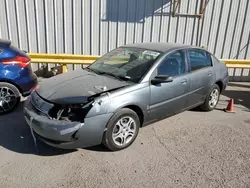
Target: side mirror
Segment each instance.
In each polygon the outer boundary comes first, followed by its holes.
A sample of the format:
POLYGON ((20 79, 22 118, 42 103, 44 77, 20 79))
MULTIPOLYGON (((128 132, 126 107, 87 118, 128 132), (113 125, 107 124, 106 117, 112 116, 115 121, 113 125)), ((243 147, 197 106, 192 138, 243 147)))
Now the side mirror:
POLYGON ((164 83, 168 83, 173 81, 173 77, 171 77, 167 75, 158 75, 153 79, 152 78, 151 82, 154 86, 154 84, 164 83))

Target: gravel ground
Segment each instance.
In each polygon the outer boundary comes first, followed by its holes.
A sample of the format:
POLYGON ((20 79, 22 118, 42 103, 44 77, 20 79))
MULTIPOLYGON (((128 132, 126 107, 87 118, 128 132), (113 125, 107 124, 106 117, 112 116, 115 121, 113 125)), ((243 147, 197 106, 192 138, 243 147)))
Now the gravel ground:
POLYGON ((118 152, 108 152, 103 145, 85 149, 73 150, 61 150, 51 147, 39 142, 37 151, 32 140, 28 127, 24 121, 22 113, 22 105, 13 113, 0 117, 0 187, 7 188, 25 187, 26 188, 41 187, 45 188, 72 187, 128 187, 132 188, 145 187, 203 187, 230 187, 234 188, 243 187, 250 187, 250 100, 249 96, 250 88, 249 84, 245 83, 231 83, 227 90, 221 98, 216 110, 209 112, 201 112, 197 110, 187 111, 150 125, 141 129, 135 143, 128 148, 118 152), (228 97, 233 97, 235 101, 235 108, 236 114, 226 113, 222 110, 227 104, 228 97))

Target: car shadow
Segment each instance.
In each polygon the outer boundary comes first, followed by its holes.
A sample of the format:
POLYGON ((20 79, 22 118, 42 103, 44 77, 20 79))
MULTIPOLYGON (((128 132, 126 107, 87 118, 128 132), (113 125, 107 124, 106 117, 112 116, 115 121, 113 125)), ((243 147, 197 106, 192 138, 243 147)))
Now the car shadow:
POLYGON ((29 128, 25 121, 23 114, 23 102, 21 102, 17 108, 12 112, 8 114, 0 116, 0 146, 9 150, 12 151, 20 153, 37 155, 46 156, 60 155, 70 153, 75 151, 77 150, 65 150, 52 147, 45 144, 37 140, 37 146, 35 146, 35 144, 29 128))
POLYGON ((113 152, 107 148, 102 144, 99 145, 86 148, 84 148, 84 149, 97 152, 113 152))
MULTIPOLYGON (((249 91, 243 90, 245 91, 237 90, 227 90, 222 93, 222 94, 230 99, 234 99, 234 104, 236 105, 240 105, 244 108, 241 108, 244 111, 249 111, 250 113, 250 89, 249 91)), ((241 107, 237 107, 239 108, 241 107)))
POLYGON ((231 82, 227 85, 233 87, 249 88, 250 90, 250 84, 244 84, 237 82, 239 83, 235 82, 237 83, 233 82, 231 82))
MULTIPOLYGON (((34 141, 30 132, 30 130, 24 119, 23 112, 23 102, 21 102, 17 109, 9 114, 0 116, 0 146, 9 150, 20 153, 37 155, 46 156, 63 155, 64 154, 71 153, 78 150, 67 150, 55 148, 47 145, 37 140, 37 147, 35 146, 34 141)), ((230 88, 224 91, 223 91, 222 95, 228 98, 233 98, 236 105, 240 105, 242 107, 236 106, 242 110, 250 112, 250 88, 245 85, 230 83, 230 88), (237 89, 236 87, 241 87, 242 90, 237 89)), ((92 146, 94 147, 82 148, 84 149, 97 152, 110 152, 104 145, 92 146)), ((199 107, 192 109, 189 111, 202 112, 202 111, 199 107)), ((225 103, 228 99, 223 99, 219 101, 225 103)), ((222 109, 216 108, 216 110, 224 110, 222 109)), ((152 124, 154 122, 150 122, 148 125, 152 124)), ((224 106, 227 104, 223 104, 224 106)))

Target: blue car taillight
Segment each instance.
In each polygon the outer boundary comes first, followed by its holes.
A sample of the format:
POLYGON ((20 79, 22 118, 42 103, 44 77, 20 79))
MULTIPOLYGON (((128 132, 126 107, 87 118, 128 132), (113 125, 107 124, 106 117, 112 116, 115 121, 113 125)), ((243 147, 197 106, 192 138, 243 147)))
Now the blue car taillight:
POLYGON ((16 57, 9 59, 2 60, 2 64, 9 65, 17 65, 21 67, 22 68, 28 67, 30 63, 30 59, 29 57, 21 56, 16 56, 16 57))

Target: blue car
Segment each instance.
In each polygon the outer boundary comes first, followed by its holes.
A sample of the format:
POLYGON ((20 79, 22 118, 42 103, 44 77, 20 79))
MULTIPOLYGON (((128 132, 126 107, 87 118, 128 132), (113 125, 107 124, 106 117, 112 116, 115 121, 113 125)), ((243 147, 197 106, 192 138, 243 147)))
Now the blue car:
POLYGON ((30 57, 23 51, 12 45, 11 42, 12 41, 0 39, 0 115, 8 113, 15 109, 15 108, 19 103, 22 95, 24 97, 29 95, 34 88, 36 87, 37 83, 37 77, 32 71, 30 63, 30 57))

